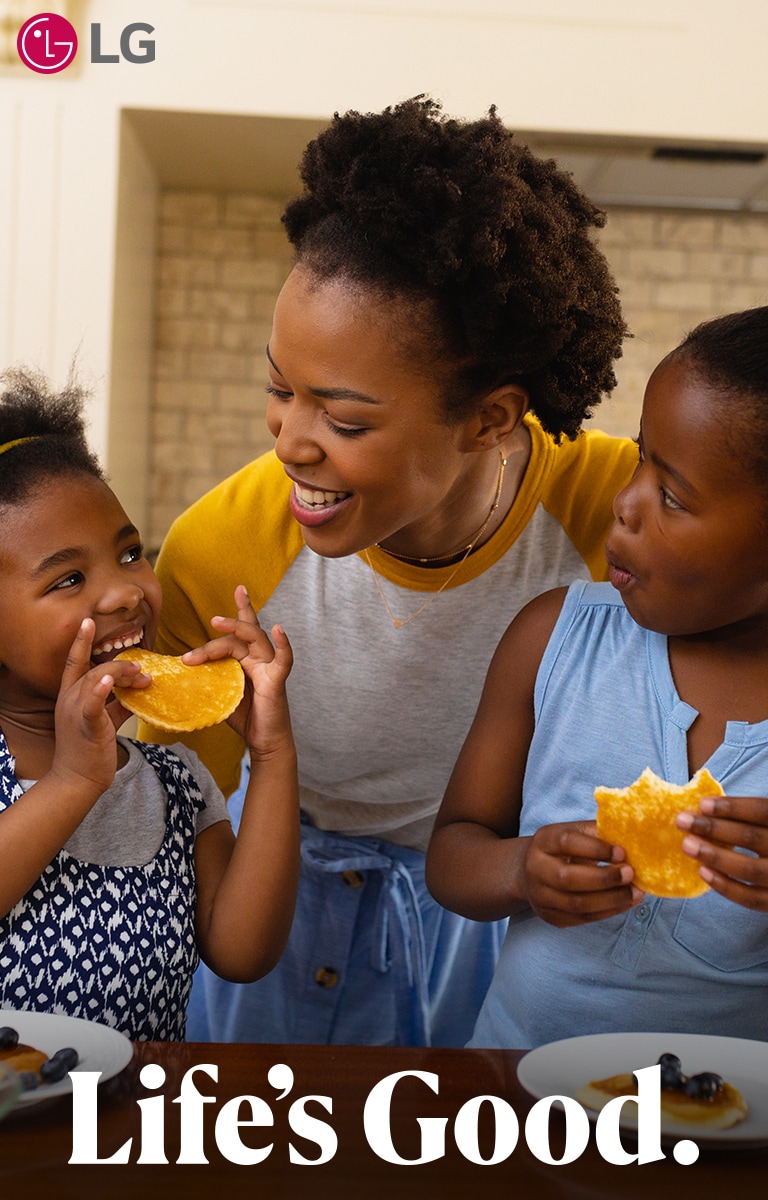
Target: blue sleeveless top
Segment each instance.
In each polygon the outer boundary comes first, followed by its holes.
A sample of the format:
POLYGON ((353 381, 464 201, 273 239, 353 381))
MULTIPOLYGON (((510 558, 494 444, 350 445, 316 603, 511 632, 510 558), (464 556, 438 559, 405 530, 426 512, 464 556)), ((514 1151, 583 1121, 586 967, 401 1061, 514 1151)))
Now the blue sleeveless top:
MULTIPOLYGON (((133 1040, 183 1040, 191 979, 198 961, 195 933, 196 890, 194 868, 195 813, 205 805, 192 773, 167 747, 136 743, 160 778, 169 797, 165 836, 157 855, 144 865, 114 867, 80 861, 63 848, 24 897, 0 922, 0 1007, 62 1014, 94 1020, 112 1026, 133 1040)), ((23 795, 5 739, 0 733, 0 811, 6 809, 23 795)))
MULTIPOLYGON (((556 928, 526 910, 512 917, 498 966, 473 1035, 470 1046, 526 1048, 562 1038, 601 1032, 636 1031, 679 1031, 768 1040, 768 915, 747 910, 712 891, 690 900, 646 898, 626 914, 567 929, 556 928)), ((609 584, 572 584, 538 672, 535 693, 536 724, 524 781, 520 834, 526 836, 547 823, 595 819, 594 786, 625 787, 634 781, 646 766, 677 785, 688 782, 687 733, 698 713, 678 697, 670 669, 666 636, 642 629, 629 616, 618 593, 609 584)), ((728 794, 743 796, 768 796, 768 721, 758 723, 728 722, 723 740, 706 765, 728 794)))

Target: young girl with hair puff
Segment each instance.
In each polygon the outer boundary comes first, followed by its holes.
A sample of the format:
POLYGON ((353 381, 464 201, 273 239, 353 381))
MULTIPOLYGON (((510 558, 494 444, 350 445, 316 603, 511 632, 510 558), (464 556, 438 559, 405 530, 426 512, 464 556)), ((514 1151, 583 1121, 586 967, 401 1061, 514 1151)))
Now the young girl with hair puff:
MULTIPOLYGON (((307 148, 301 168, 305 191, 287 206, 283 221, 297 258, 276 302, 268 348, 268 425, 276 446, 201 498, 171 527, 157 562, 165 597, 158 646, 180 654, 205 639, 208 611, 219 611, 234 582, 244 581, 265 625, 279 612, 290 625, 296 664, 288 684, 299 763, 302 817, 302 874, 296 916, 286 952, 270 977, 246 987, 227 985, 202 968, 192 993, 190 1037, 237 1041, 459 1045, 467 1041, 494 968, 503 930, 456 917, 432 901, 424 884, 424 852, 452 764, 471 722, 492 652, 513 614, 538 592, 576 577, 605 577, 604 545, 614 496, 635 467, 633 443, 579 428, 614 382, 613 365, 626 334, 613 279, 593 236, 604 217, 565 173, 519 144, 494 111, 473 122, 447 118, 437 103, 421 96, 376 113, 339 115, 307 148)), ((220 729, 188 738, 228 793, 238 787, 243 746, 231 729, 220 729)))
POLYGON ((85 441, 81 391, 74 385, 53 396, 44 380, 26 371, 7 372, 0 402, 0 1007, 70 1015, 106 1023, 135 1040, 178 1040, 184 1037, 186 1006, 198 955, 231 979, 253 980, 270 970, 279 956, 290 928, 298 873, 298 811, 295 755, 284 685, 291 666, 291 648, 280 626, 273 629, 274 648, 259 626, 243 587, 236 591, 237 618, 214 618, 220 638, 211 645, 210 657, 234 656, 245 673, 245 697, 230 720, 249 748, 252 769, 239 836, 235 842, 222 794, 194 754, 185 748, 144 745, 116 736, 128 713, 113 696, 112 688, 145 688, 151 683, 135 663, 114 660, 121 648, 152 647, 161 605, 160 586, 142 549, 139 533, 121 507, 85 441))
POLYGON ((607 542, 610 583, 576 584, 538 597, 513 621, 496 650, 475 719, 447 789, 428 854, 428 885, 449 909, 486 921, 513 914, 500 960, 470 1045, 523 1048, 573 1036, 603 1032, 667 1030, 768 1040, 768 579, 768 308, 762 307, 700 324, 653 372, 644 398, 636 473, 614 502, 615 521, 607 542), (595 787, 625 788, 647 768, 681 786, 704 765, 727 794, 702 799, 697 810, 677 817, 683 851, 697 862, 708 891, 692 899, 659 898, 638 891, 624 850, 597 837, 595 787))

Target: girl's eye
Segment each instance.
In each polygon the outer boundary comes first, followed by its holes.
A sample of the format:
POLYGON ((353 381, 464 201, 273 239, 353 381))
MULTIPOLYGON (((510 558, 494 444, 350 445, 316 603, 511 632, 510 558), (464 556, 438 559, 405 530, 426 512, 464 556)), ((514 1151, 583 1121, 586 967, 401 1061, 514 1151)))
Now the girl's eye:
POLYGON ((267 383, 265 390, 267 395, 273 397, 278 400, 289 400, 292 394, 291 392, 279 389, 271 383, 267 383))
POLYGON ((84 577, 82 573, 78 571, 74 571, 66 576, 56 581, 48 591, 63 590, 74 587, 83 582, 84 577))
POLYGON ((142 559, 144 551, 143 549, 143 545, 139 544, 130 547, 123 553, 120 559, 121 564, 128 564, 140 561, 142 559))
POLYGON ((683 506, 677 502, 673 496, 661 485, 659 489, 663 505, 668 508, 674 510, 682 510, 683 506))

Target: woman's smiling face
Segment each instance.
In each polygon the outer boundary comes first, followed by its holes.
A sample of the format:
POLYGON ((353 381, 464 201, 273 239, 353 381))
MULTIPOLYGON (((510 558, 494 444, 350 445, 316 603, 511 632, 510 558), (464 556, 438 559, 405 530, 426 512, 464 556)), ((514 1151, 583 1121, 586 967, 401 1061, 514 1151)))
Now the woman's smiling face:
POLYGON ((318 281, 303 268, 293 269, 278 299, 268 351, 270 379, 267 424, 276 441, 276 451, 294 485, 290 502, 308 545, 319 554, 335 558, 383 541, 402 553, 418 553, 425 544, 438 554, 444 544, 453 545, 477 477, 486 480, 488 455, 467 452, 479 420, 447 421, 440 400, 441 380, 434 365, 405 350, 407 328, 399 301, 384 301, 341 280, 318 281))
POLYGON ((616 520, 606 545, 612 583, 621 593, 628 611, 640 625, 666 634, 683 636, 714 631, 768 618, 768 497, 735 448, 734 421, 748 421, 738 405, 718 400, 682 357, 663 361, 649 380, 643 406, 639 464, 631 482, 617 496, 614 505, 616 520))

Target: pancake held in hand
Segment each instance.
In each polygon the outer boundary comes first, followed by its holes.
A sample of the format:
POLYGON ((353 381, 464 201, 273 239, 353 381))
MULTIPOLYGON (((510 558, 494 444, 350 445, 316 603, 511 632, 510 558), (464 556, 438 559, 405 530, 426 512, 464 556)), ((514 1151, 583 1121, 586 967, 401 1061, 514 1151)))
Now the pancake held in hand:
POLYGON ((179 657, 168 656, 141 649, 121 651, 115 658, 137 663, 152 679, 151 686, 141 689, 114 687, 114 695, 127 709, 156 727, 168 731, 192 731, 215 725, 225 720, 235 709, 242 698, 244 690, 244 674, 238 661, 230 657, 193 666, 186 666, 179 657))
POLYGON ((699 874, 699 863, 682 852, 681 845, 685 834, 675 826, 675 818, 681 811, 697 811, 700 798, 711 795, 724 795, 721 785, 703 767, 685 787, 667 783, 647 767, 636 782, 624 789, 597 788, 594 795, 598 805, 597 832, 599 837, 623 848, 634 873, 633 884, 641 890, 660 897, 689 898, 702 894, 709 888, 699 874))

